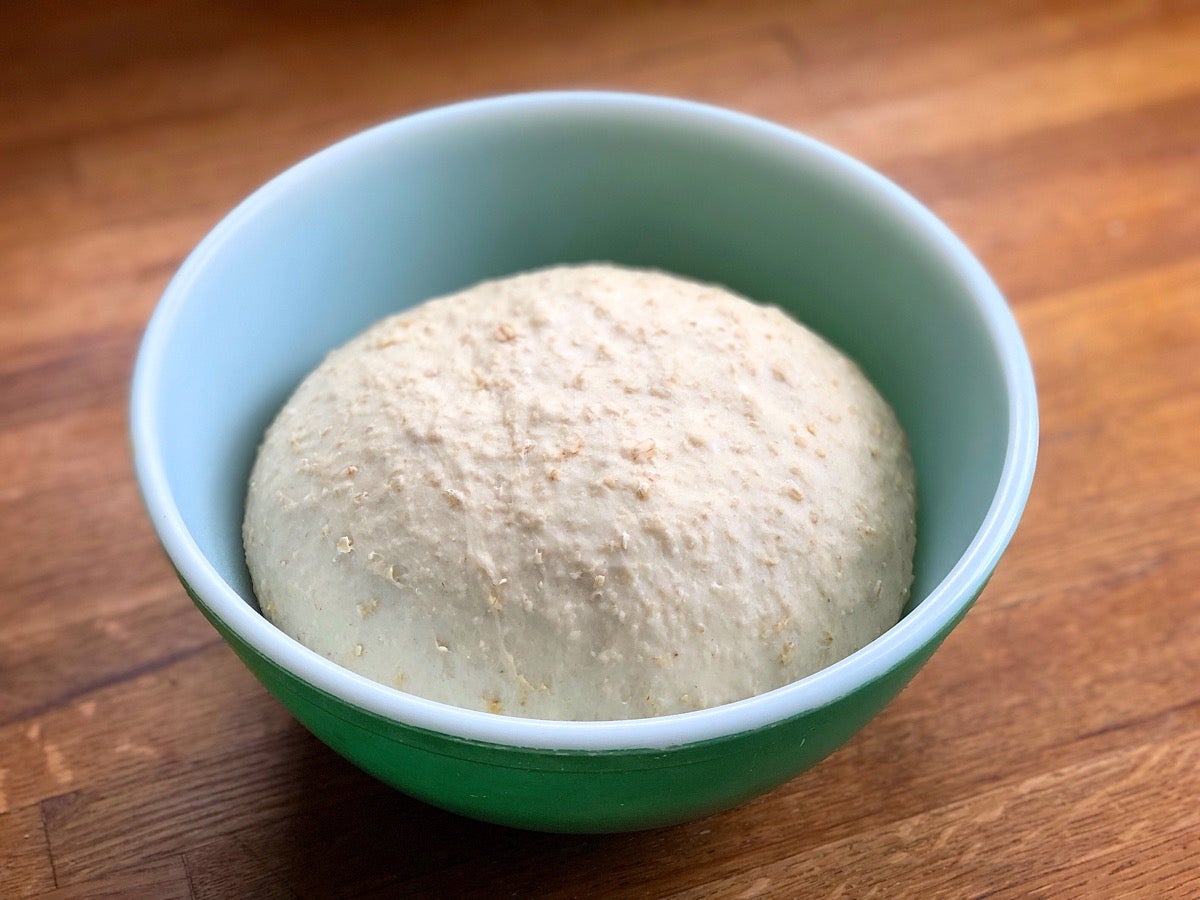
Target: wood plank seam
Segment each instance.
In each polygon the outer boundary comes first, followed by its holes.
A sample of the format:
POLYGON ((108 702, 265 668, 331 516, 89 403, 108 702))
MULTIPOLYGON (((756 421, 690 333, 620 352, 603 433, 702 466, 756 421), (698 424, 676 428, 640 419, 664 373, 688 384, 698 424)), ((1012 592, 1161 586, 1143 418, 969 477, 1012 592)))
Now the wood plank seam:
POLYGON ((53 882, 56 888, 60 887, 57 871, 53 848, 50 838, 49 828, 46 817, 46 809, 45 804, 49 798, 38 803, 39 813, 39 818, 42 826, 47 858, 50 865, 53 882))
POLYGON ((35 706, 23 709, 0 720, 0 728, 20 723, 54 710, 63 708, 86 696, 142 676, 162 671, 223 644, 223 639, 215 634, 211 638, 199 644, 184 648, 174 653, 153 659, 133 668, 109 674, 97 680, 64 692, 35 706))

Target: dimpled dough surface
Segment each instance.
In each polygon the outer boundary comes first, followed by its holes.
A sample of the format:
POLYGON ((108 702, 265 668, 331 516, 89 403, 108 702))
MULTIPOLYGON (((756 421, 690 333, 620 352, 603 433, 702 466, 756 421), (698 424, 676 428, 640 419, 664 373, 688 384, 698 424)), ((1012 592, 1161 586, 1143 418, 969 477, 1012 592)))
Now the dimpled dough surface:
POLYGON ((272 622, 305 645, 357 673, 417 695, 469 708, 540 718, 617 719, 683 712, 737 700, 787 684, 837 661, 895 625, 910 588, 914 545, 914 477, 905 439, 892 412, 851 361, 776 309, 755 305, 722 289, 650 271, 592 265, 554 268, 490 282, 387 318, 333 353, 301 384, 266 433, 250 482, 244 532, 247 559, 261 607, 272 622))

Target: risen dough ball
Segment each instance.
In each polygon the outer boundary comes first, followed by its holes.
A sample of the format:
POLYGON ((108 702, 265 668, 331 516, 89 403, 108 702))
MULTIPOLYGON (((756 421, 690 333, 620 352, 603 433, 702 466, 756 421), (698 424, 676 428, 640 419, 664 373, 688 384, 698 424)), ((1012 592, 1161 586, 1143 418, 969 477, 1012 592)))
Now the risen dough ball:
POLYGON ((724 290, 649 271, 592 265, 555 268, 490 282, 387 318, 333 353, 302 383, 267 432, 250 483, 243 539, 261 608, 272 622, 307 646, 358 673, 417 695, 469 708, 541 718, 620 719, 689 711, 733 701, 787 684, 836 661, 895 625, 910 588, 914 545, 914 476, 905 440, 893 413, 851 361, 779 311, 753 304, 724 290))

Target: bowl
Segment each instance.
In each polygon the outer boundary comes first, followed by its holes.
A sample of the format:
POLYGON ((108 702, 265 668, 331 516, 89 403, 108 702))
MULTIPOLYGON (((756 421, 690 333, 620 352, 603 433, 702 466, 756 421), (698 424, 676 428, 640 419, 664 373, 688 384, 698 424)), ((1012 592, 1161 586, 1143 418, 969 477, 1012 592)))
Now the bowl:
POLYGON ((1037 436, 1036 396, 1030 364, 1015 322, 994 283, 956 237, 916 200, 862 164, 805 136, 746 115, 675 99, 613 93, 565 92, 488 98, 410 115, 346 139, 288 170, 245 200, 198 245, 167 287, 143 337, 132 386, 132 435, 137 479, 153 525, 188 594, 251 671, 314 735, 362 769, 417 798, 467 816, 530 829, 583 832, 634 830, 677 823, 736 805, 794 777, 838 748, 902 689, 974 603, 1016 528, 1033 477, 1037 436), (850 354, 892 404, 909 437, 919 482, 918 535, 912 600, 896 627, 827 669, 768 693, 707 710, 648 719, 581 722, 533 720, 461 709, 406 694, 351 673, 275 629, 258 611, 243 557, 240 528, 249 469, 264 429, 296 384, 330 350, 386 314, 481 280, 552 264, 593 260, 656 268, 723 285, 758 301, 779 305, 850 354))

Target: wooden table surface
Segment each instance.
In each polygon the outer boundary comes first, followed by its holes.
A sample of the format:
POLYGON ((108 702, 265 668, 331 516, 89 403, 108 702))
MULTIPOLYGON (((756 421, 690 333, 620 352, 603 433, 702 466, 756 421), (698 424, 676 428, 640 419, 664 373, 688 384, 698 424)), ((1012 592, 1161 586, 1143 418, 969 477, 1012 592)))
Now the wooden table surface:
POLYGON ((0 896, 315 897, 356 895, 639 896, 1200 896, 1200 4, 1180 2, 808 3, 524 4, 89 2, 0 6, 0 896), (477 95, 573 85, 635 89, 714 101, 794 126, 868 161, 925 201, 978 253, 1009 298, 1029 345, 1041 393, 1042 441, 1038 474, 1023 524, 985 596, 906 691, 849 744, 820 766, 748 806, 674 829, 604 837, 543 836, 482 825, 425 806, 372 781, 309 736, 250 676, 187 600, 156 543, 131 478, 126 415, 128 380, 140 333, 170 274, 207 230, 240 198, 286 165, 362 127, 419 108, 477 95))

